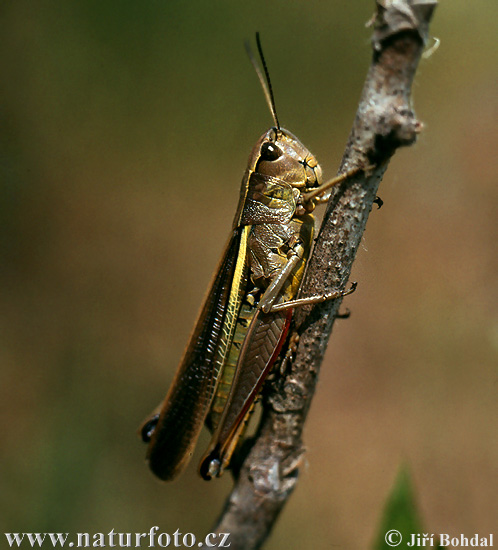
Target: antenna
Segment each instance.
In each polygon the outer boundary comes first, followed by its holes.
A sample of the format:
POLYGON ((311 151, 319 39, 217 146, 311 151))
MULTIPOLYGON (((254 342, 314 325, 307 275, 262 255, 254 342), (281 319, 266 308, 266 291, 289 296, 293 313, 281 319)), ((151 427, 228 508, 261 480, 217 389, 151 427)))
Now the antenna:
POLYGON ((268 69, 266 63, 263 53, 259 32, 256 32, 256 39, 258 50, 264 71, 264 76, 252 51, 250 45, 247 40, 245 43, 246 50, 250 60, 257 74, 264 93, 269 108, 276 126, 279 131, 280 127, 276 111, 274 96, 268 69))

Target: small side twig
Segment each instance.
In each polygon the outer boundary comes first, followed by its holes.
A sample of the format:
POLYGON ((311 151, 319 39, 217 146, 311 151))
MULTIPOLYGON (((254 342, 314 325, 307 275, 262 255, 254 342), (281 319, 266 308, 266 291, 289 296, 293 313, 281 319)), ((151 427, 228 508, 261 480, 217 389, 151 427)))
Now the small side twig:
MULTIPOLYGON (((422 127, 414 115, 410 102, 411 84, 428 36, 428 26, 438 0, 378 0, 372 40, 373 55, 356 116, 340 166, 340 173, 358 167, 367 169, 337 188, 332 194, 309 265, 301 295, 319 294, 345 288, 380 181, 391 157, 398 147, 413 144, 422 127)), ((295 312, 295 330, 300 338, 295 358, 288 373, 274 383, 266 396, 264 410, 256 440, 243 465, 215 530, 219 533, 230 533, 231 550, 259 548, 268 535, 278 515, 297 483, 298 469, 304 453, 301 434, 314 391, 320 366, 341 300, 337 299, 311 308, 301 308, 295 312)))

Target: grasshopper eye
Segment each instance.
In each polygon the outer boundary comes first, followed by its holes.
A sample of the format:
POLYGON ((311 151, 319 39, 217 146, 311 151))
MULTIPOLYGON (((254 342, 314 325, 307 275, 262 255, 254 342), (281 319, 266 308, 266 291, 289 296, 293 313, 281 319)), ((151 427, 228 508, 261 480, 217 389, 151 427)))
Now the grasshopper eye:
POLYGON ((282 152, 278 146, 271 142, 264 142, 261 148, 260 155, 260 159, 266 161, 274 161, 278 159, 282 154, 282 152))

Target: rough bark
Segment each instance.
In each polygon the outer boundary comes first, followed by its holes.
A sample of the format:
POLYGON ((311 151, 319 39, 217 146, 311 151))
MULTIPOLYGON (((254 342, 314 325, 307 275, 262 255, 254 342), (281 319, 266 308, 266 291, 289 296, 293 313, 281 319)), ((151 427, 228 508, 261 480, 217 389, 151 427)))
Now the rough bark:
MULTIPOLYGON (((391 157, 397 148, 413 144, 423 125, 415 118, 410 99, 412 81, 428 36, 428 26, 437 2, 433 0, 376 0, 377 12, 372 22, 374 29, 372 39, 373 55, 354 122, 338 173, 357 167, 372 167, 343 183, 332 193, 302 288, 301 296, 324 293, 345 288, 379 184, 391 157)), ((300 337, 295 357, 287 373, 275 381, 266 392, 263 414, 256 438, 238 474, 232 491, 214 531, 218 533, 230 533, 230 550, 259 548, 267 537, 281 510, 297 483, 299 466, 303 457, 302 430, 313 396, 319 370, 340 304, 340 298, 314 307, 296 309, 294 330, 300 337)))

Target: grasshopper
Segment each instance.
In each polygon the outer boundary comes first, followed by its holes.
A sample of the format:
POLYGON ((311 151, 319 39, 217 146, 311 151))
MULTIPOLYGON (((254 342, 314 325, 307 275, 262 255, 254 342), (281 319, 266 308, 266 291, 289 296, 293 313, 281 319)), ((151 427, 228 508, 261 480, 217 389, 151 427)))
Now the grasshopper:
POLYGON ((315 222, 312 212, 317 204, 329 200, 326 191, 359 171, 349 172, 322 184, 322 171, 315 157, 292 133, 280 127, 268 72, 258 33, 256 38, 265 78, 247 44, 248 53, 260 80, 275 124, 260 137, 252 150, 242 182, 239 202, 229 239, 172 384, 164 401, 143 424, 141 431, 143 440, 148 443, 147 459, 153 472, 163 480, 172 480, 183 470, 192 453, 202 427, 205 423, 212 433, 212 441, 200 464, 200 474, 205 479, 219 477, 227 467, 263 385, 287 340, 293 308, 345 296, 354 290, 354 285, 348 290, 304 298, 297 298, 312 246, 315 222))

